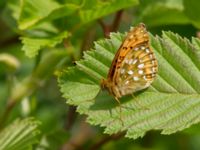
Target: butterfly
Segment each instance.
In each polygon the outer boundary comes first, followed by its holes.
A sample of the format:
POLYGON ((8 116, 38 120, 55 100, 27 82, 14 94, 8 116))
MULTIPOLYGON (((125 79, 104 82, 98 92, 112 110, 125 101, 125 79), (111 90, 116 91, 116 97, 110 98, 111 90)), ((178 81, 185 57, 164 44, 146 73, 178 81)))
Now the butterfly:
POLYGON ((118 98, 120 98, 125 95, 131 94, 138 91, 146 88, 149 87, 154 80, 156 76, 158 69, 158 64, 155 56, 150 46, 149 36, 145 26, 142 22, 140 24, 133 28, 131 28, 117 52, 112 62, 107 78, 102 80, 102 87, 108 89, 109 93, 114 96, 117 101, 119 102, 118 98))

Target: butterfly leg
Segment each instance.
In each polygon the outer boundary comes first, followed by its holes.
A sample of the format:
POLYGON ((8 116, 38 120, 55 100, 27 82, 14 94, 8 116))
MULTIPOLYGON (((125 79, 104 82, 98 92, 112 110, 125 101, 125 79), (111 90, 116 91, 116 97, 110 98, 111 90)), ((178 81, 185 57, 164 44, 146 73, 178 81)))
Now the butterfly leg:
POLYGON ((118 102, 119 106, 120 116, 120 120, 122 124, 123 127, 124 125, 122 118, 122 108, 121 103, 117 97, 115 97, 115 100, 118 102))

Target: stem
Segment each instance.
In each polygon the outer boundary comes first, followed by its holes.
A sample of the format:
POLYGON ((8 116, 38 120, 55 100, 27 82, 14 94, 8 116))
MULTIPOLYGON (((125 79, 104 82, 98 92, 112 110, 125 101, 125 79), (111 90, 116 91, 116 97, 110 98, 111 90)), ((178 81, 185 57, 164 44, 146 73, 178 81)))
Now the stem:
POLYGON ((112 32, 118 31, 117 30, 119 27, 122 16, 123 12, 123 10, 120 10, 116 13, 115 18, 112 25, 112 32))
POLYGON ((98 21, 103 30, 104 34, 105 37, 108 38, 110 33, 110 32, 114 32, 118 29, 121 19, 123 11, 124 10, 119 10, 116 14, 112 24, 110 25, 106 25, 100 18, 98 21))
POLYGON ((11 38, 0 42, 0 46, 1 48, 6 47, 9 45, 11 45, 19 42, 19 36, 15 36, 11 37, 11 38))
POLYGON ((117 140, 124 136, 125 134, 125 132, 120 132, 122 133, 114 134, 116 135, 107 136, 102 139, 95 144, 90 147, 89 150, 95 150, 99 149, 105 144, 113 140, 117 140))
POLYGON ((104 37, 108 38, 111 31, 110 28, 110 26, 105 24, 100 18, 98 21, 103 30, 104 36, 104 37))
POLYGON ((84 51, 89 49, 91 46, 95 38, 96 28, 95 30, 94 26, 90 26, 90 27, 86 32, 84 35, 83 40, 81 47, 81 56, 82 56, 84 51))
POLYGON ((197 31, 196 34, 197 38, 199 38, 200 40, 200 31, 197 31))
POLYGON ((0 119, 0 130, 3 128, 4 124, 6 121, 11 111, 14 107, 16 104, 14 101, 10 100, 8 104, 7 104, 4 112, 3 113, 2 117, 0 119))
POLYGON ((81 120, 81 123, 80 121, 79 125, 73 133, 72 131, 72 136, 66 141, 59 150, 77 150, 84 149, 82 148, 84 144, 94 137, 94 133, 91 127, 86 123, 85 124, 85 120, 81 120))
POLYGON ((70 130, 72 126, 73 125, 77 115, 76 112, 76 107, 74 106, 69 106, 69 109, 66 122, 65 128, 66 130, 70 130))

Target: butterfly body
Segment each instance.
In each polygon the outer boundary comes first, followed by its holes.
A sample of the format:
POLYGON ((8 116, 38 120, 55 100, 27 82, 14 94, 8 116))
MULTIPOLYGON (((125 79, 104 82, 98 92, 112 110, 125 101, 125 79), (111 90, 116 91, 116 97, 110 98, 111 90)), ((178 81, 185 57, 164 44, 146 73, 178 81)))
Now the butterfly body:
POLYGON ((141 23, 137 26, 136 27, 131 29, 129 33, 127 35, 124 41, 121 45, 116 54, 113 60, 108 74, 107 79, 103 79, 102 84, 102 86, 108 89, 109 93, 111 93, 115 98, 119 98, 125 95, 131 94, 135 92, 146 88, 149 87, 155 78, 158 69, 157 65, 157 61, 153 52, 151 48, 150 48, 148 32, 147 33, 145 25, 141 23))

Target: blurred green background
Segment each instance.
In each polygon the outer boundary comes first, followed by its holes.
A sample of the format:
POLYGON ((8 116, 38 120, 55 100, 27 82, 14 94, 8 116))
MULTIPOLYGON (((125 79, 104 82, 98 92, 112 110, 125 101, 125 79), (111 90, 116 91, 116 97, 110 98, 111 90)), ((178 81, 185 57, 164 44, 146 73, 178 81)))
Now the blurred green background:
POLYGON ((76 1, 70 0, 2 0, 0 2, 0 112, 1 120, 0 125, 2 129, 13 122, 17 118, 25 118, 31 116, 42 123, 39 127, 41 132, 38 138, 38 143, 34 144, 33 149, 42 150, 59 150, 90 149, 113 150, 180 150, 200 150, 200 136, 199 125, 195 125, 188 129, 168 136, 162 135, 157 131, 148 132, 143 138, 135 140, 124 138, 120 135, 110 136, 103 134, 103 128, 96 126, 91 126, 84 121, 86 117, 75 112, 76 108, 72 106, 68 106, 60 93, 57 81, 57 77, 62 70, 70 66, 74 66, 74 62, 82 58, 83 52, 93 47, 93 42, 99 39, 103 39, 111 32, 124 32, 129 30, 130 26, 135 25, 141 22, 145 23, 149 31, 153 34, 161 35, 162 30, 170 30, 190 39, 192 36, 196 37, 200 37, 200 15, 200 1, 196 0, 110 0, 78 0, 76 1))

